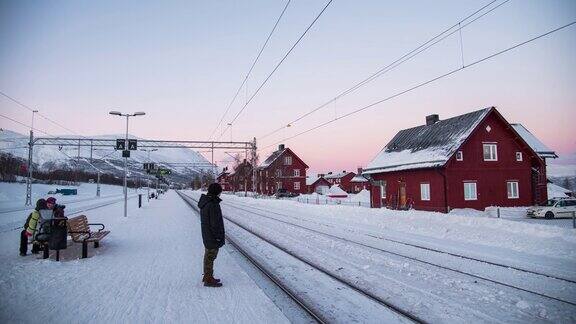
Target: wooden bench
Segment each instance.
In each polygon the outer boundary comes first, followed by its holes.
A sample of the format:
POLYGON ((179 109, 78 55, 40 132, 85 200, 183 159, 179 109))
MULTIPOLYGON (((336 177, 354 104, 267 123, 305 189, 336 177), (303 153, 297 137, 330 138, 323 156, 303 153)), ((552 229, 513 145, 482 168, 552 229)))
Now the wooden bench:
POLYGON ((70 218, 67 222, 68 232, 74 242, 78 243, 82 243, 82 258, 87 258, 88 242, 94 242, 94 248, 98 248, 100 240, 110 233, 110 231, 105 231, 105 225, 98 223, 88 223, 87 217, 85 215, 81 215, 76 217, 70 218), (95 232, 91 231, 90 226, 100 226, 101 228, 95 232))

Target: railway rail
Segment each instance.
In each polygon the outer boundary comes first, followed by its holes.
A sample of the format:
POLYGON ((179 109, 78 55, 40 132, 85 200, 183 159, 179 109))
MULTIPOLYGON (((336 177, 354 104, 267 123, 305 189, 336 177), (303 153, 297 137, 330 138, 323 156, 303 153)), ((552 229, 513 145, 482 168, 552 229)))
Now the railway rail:
MULTIPOLYGON (((246 232, 256 237, 277 249, 289 255, 310 267, 357 292, 370 300, 375 302, 395 313, 408 321, 418 323, 428 323, 427 321, 408 311, 360 287, 355 283, 338 276, 319 264, 315 264, 307 260, 267 238, 246 227, 230 218, 223 216, 226 220, 246 232)), ((316 305, 311 305, 297 296, 290 287, 278 280, 277 276, 267 270, 265 266, 259 263, 244 250, 242 250, 242 254, 248 257, 251 262, 260 269, 263 270, 264 274, 272 280, 297 303, 303 307, 317 322, 324 323, 328 321, 321 311, 316 309, 316 305)), ((192 197, 181 192, 177 191, 184 201, 198 213, 198 209, 196 206, 197 200, 192 197)), ((238 248, 240 246, 227 234, 227 241, 238 248)))

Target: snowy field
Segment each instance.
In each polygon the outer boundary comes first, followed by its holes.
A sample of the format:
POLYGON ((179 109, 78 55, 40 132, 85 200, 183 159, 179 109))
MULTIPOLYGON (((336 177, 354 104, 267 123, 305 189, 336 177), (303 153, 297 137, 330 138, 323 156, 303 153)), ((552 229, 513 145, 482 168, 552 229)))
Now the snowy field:
MULTIPOLYGON (((358 292, 360 288, 380 299, 391 303, 430 323, 572 323, 576 321, 576 230, 516 222, 510 219, 411 211, 405 212, 334 205, 310 205, 287 200, 257 199, 223 195, 223 213, 231 220, 226 222, 227 234, 294 290, 302 300, 313 305, 331 323, 401 323, 410 321, 358 292), (296 254, 296 259, 265 242, 263 238, 296 254), (251 235, 239 225, 249 229, 260 236, 251 235), (327 277, 322 271, 329 271, 333 277, 327 277), (346 279, 352 286, 339 282, 346 279)), ((61 255, 63 261, 43 260, 36 255, 20 257, 18 251, 19 230, 9 229, 0 232, 0 297, 0 323, 64 323, 75 322, 102 323, 166 322, 187 323, 272 323, 303 322, 284 308, 267 288, 270 284, 261 279, 241 262, 234 248, 229 244, 222 248, 216 262, 216 277, 222 278, 225 287, 214 289, 204 288, 201 282, 203 249, 198 217, 173 190, 138 209, 136 199, 129 200, 129 218, 122 217, 121 187, 108 189, 112 197, 75 202, 71 209, 94 208, 85 212, 91 222, 104 223, 110 232, 97 250, 90 246, 88 259, 80 259, 80 244, 71 244, 61 255)), ((201 192, 185 191, 189 196, 198 197, 201 192)))
MULTIPOLYGON (((434 213, 413 211, 403 212, 380 209, 352 208, 344 206, 306 205, 294 201, 245 198, 226 195, 222 204, 224 213, 231 221, 226 224, 229 235, 233 235, 248 248, 267 253, 263 243, 255 243, 243 228, 247 228, 277 245, 285 248, 312 262, 328 269, 345 279, 354 280, 359 286, 399 305, 432 323, 489 322, 503 322, 530 323, 547 322, 567 323, 576 321, 576 230, 518 222, 504 218, 472 217, 468 215, 434 213)), ((268 261, 273 269, 284 268, 275 261, 268 261)), ((199 193, 187 192, 196 198, 199 193)), ((295 267, 286 263, 285 268, 295 267)), ((324 308, 329 311, 330 303, 324 308)), ((319 282, 317 288, 325 283, 319 282)))
POLYGON ((105 237, 98 249, 89 248, 89 258, 81 260, 79 244, 69 244, 69 248, 60 254, 64 261, 44 260, 35 255, 20 257, 18 251, 19 229, 0 233, 0 297, 0 323, 226 323, 288 323, 287 319, 275 305, 255 284, 229 254, 226 249, 221 250, 216 261, 216 276, 222 278, 225 285, 221 290, 204 288, 201 281, 203 249, 198 218, 172 190, 157 200, 152 200, 139 209, 134 198, 129 203, 129 218, 123 218, 123 206, 120 202, 86 212, 90 222, 102 222, 111 233, 105 237))

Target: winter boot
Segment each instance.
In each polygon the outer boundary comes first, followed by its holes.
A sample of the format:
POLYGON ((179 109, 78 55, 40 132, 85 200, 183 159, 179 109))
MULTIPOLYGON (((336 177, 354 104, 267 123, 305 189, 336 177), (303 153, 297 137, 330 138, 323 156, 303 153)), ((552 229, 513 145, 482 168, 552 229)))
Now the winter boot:
MULTIPOLYGON (((206 282, 206 278, 210 276, 204 275, 203 278, 203 282, 206 282)), ((217 282, 219 282, 222 280, 212 277, 213 280, 217 282)))
POLYGON ((209 287, 221 287, 222 285, 222 283, 220 283, 220 280, 216 279, 211 276, 207 276, 205 275, 203 279, 204 285, 204 286, 209 287))

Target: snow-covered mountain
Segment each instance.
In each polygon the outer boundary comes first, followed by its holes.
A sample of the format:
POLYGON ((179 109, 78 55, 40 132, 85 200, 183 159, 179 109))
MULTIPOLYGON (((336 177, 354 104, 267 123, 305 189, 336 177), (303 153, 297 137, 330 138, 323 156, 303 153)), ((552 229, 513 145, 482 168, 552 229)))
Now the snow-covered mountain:
MULTIPOLYGON (((39 146, 34 146, 33 157, 33 162, 38 165, 38 169, 44 171, 51 171, 59 169, 73 170, 77 168, 89 172, 95 172, 97 168, 105 173, 118 175, 123 174, 123 160, 120 152, 111 148, 94 148, 91 153, 90 147, 81 147, 79 151, 77 147, 39 146)), ((144 174, 142 163, 147 162, 155 162, 172 170, 173 174, 171 178, 190 177, 201 172, 209 171, 208 160, 194 150, 184 147, 182 148, 160 148, 156 151, 150 153, 150 160, 148 160, 148 152, 142 151, 131 151, 131 156, 129 160, 129 172, 135 175, 144 174), (194 163, 204 164, 200 166, 190 165, 194 163)), ((27 144, 30 136, 4 129, 0 134, 0 151, 27 159, 28 155, 27 144)), ((97 139, 111 139, 124 138, 125 135, 103 135, 89 137, 97 139)), ((59 136, 65 138, 72 138, 77 136, 59 136)), ((141 139, 134 136, 128 138, 141 139)))

